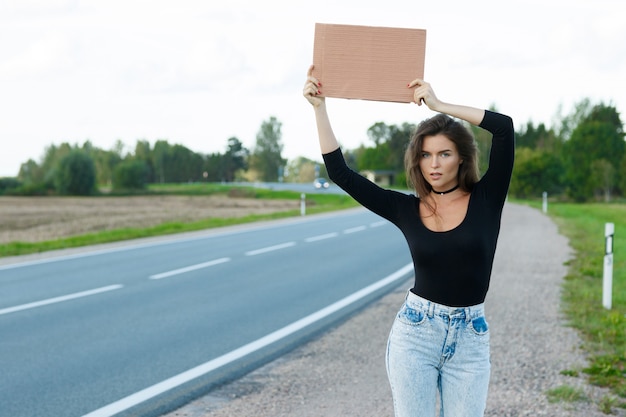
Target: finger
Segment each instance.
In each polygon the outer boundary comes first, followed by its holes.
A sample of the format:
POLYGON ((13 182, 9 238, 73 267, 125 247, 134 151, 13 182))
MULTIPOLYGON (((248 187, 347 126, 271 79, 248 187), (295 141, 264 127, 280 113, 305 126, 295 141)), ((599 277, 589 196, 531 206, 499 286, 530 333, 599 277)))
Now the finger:
POLYGON ((307 83, 303 91, 304 95, 313 97, 319 94, 320 93, 316 86, 315 85, 311 83, 307 83))
POLYGON ((305 85, 305 88, 314 91, 318 92, 318 85, 315 79, 316 78, 310 77, 312 78, 308 80, 305 85))
POLYGON ((307 80, 313 83, 318 86, 321 86, 321 84, 318 79, 313 76, 312 74, 314 67, 314 65, 311 65, 307 73, 307 80))
POLYGON ((414 102, 420 106, 424 103, 425 104, 426 103, 425 99, 425 95, 423 91, 422 90, 418 88, 419 89, 416 89, 413 96, 414 100, 414 102))
POLYGON ((408 84, 408 87, 411 88, 417 86, 421 86, 425 84, 426 84, 425 81, 419 78, 418 78, 416 79, 415 79, 408 84))

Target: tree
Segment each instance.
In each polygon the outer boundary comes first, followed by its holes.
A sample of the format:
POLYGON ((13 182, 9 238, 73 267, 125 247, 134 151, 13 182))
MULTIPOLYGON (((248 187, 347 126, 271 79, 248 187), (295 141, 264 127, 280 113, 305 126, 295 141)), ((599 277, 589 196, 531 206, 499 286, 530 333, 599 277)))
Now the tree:
POLYGON ((147 178, 149 170, 146 161, 134 159, 127 159, 116 166, 113 173, 113 188, 117 190, 140 190, 145 188, 147 183, 147 178))
POLYGON ((605 159, 612 167, 615 172, 619 166, 624 156, 626 146, 621 122, 615 109, 601 104, 592 108, 588 114, 574 130, 570 138, 564 145, 563 150, 567 185, 569 195, 578 201, 585 201, 593 196, 597 181, 592 175, 592 162, 605 159))
POLYGON ((3 195, 8 192, 11 192, 18 188, 22 186, 22 184, 17 178, 13 177, 0 177, 0 195, 3 195))
POLYGON ((384 142, 375 147, 367 147, 361 146, 354 151, 357 158, 358 166, 358 171, 369 170, 390 170, 391 168, 389 164, 390 154, 388 143, 384 142))
POLYGON ((165 183, 172 180, 166 176, 166 168, 168 164, 169 154, 168 156, 170 144, 165 140, 157 140, 154 146, 152 153, 152 157, 151 161, 154 168, 155 182, 165 183))
POLYGON ((152 154, 152 161, 154 168, 157 181, 163 183, 168 182, 172 183, 179 182, 197 181, 202 179, 204 158, 200 155, 179 144, 171 145, 165 140, 158 140, 155 144, 152 154))
POLYGON ((396 126, 391 130, 391 134, 388 141, 389 151, 389 168, 399 173, 404 171, 404 156, 412 135, 415 130, 415 124, 403 123, 400 127, 396 126))
POLYGON ((60 159, 54 172, 54 182, 57 192, 63 195, 90 195, 95 191, 96 181, 96 175, 95 166, 93 160, 85 151, 74 149, 60 159))
POLYGON ((134 159, 145 163, 148 170, 146 180, 149 183, 157 182, 156 181, 154 170, 154 163, 152 155, 152 150, 149 141, 145 140, 137 140, 135 147, 134 155, 134 159))
POLYGON ((492 135, 487 131, 483 129, 473 125, 468 125, 476 141, 477 146, 478 150, 479 160, 479 171, 482 176, 488 169, 492 139, 492 135))
POLYGON ((616 171, 612 164, 605 159, 600 159, 592 162, 591 167, 591 176, 590 181, 595 190, 599 191, 604 197, 605 202, 610 202, 611 198, 611 191, 615 183, 615 175, 616 171))
POLYGON ((243 145, 239 139, 235 137, 230 137, 227 142, 227 149, 221 161, 221 170, 224 181, 230 182, 235 181, 236 171, 246 169, 249 152, 243 145))
POLYGON ((619 169, 618 178, 619 187, 623 196, 626 195, 626 151, 624 155, 622 159, 619 169))
POLYGON ((388 170, 400 173, 404 171, 404 155, 413 133, 415 129, 415 125, 408 123, 404 123, 400 126, 396 125, 387 125, 382 122, 377 122, 369 128, 367 132, 368 138, 374 142, 375 148, 368 148, 361 146, 357 151, 359 169, 388 170))
POLYGON ((170 148, 169 159, 170 164, 166 167, 166 171, 169 172, 169 177, 171 182, 188 182, 200 180, 202 175, 203 157, 180 144, 176 144, 170 148))
POLYGON ((122 156, 117 151, 113 150, 108 151, 101 149, 94 149, 92 153, 97 173, 97 182, 100 184, 112 185, 115 167, 122 161, 122 156))
POLYGON ((516 148, 520 148, 539 149, 557 152, 562 142, 560 138, 553 129, 549 129, 542 123, 536 126, 530 121, 518 132, 516 132, 516 148))
POLYGON ((222 171, 221 170, 222 160, 223 156, 219 153, 213 153, 206 156, 202 169, 203 171, 203 180, 210 182, 218 182, 223 181, 222 171))
POLYGON ((62 143, 61 145, 57 146, 53 144, 46 148, 43 159, 40 165, 43 177, 38 179, 38 182, 54 186, 56 176, 55 171, 59 165, 59 161, 69 154, 74 148, 68 143, 62 143))
POLYGON ((560 119, 560 129, 558 133, 564 140, 568 140, 575 129, 587 117, 591 110, 592 104, 589 98, 585 98, 574 105, 574 109, 569 115, 562 117, 560 116, 561 110, 561 106, 557 112, 560 119))
POLYGON ((367 133, 368 138, 374 142, 375 147, 377 147, 382 143, 387 142, 390 138, 392 134, 391 132, 392 126, 388 125, 383 122, 378 122, 368 128, 367 133))
POLYGON ((282 179, 282 171, 286 162, 282 157, 283 146, 281 142, 281 130, 282 124, 273 116, 268 120, 263 122, 259 131, 256 137, 256 144, 250 160, 250 166, 258 172, 261 180, 270 182, 282 179))
POLYGON ((31 184, 43 182, 44 175, 41 168, 37 162, 30 158, 27 162, 21 164, 20 169, 18 175, 18 179, 26 184, 31 184))
POLYGON ((520 198, 538 197, 545 191, 551 194, 560 192, 562 185, 562 164, 559 158, 553 153, 539 149, 532 149, 524 147, 516 150, 515 164, 509 192, 513 195, 520 198))
MULTIPOLYGON (((483 175, 487 171, 489 163, 489 159, 492 141, 492 134, 485 130, 479 127, 466 122, 463 123, 470 129, 475 139, 478 151, 478 166, 480 174, 483 175)), ((495 105, 491 105, 489 110, 496 112, 498 111, 495 105)))

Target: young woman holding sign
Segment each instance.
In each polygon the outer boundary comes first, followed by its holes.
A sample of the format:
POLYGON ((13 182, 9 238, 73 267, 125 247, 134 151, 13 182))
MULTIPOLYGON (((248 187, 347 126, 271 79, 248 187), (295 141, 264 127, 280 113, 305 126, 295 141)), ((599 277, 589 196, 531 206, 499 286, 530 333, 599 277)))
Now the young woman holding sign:
POLYGON ((438 99, 430 85, 421 79, 412 80, 406 88, 414 89, 413 100, 440 114, 420 122, 404 154, 407 177, 416 194, 412 195, 382 188, 351 170, 346 164, 330 123, 325 100, 322 96, 323 81, 313 77, 311 67, 302 93, 314 109, 321 151, 330 178, 363 206, 391 222, 401 230, 408 242, 414 265, 415 281, 393 323, 387 346, 387 367, 396 417, 435 416, 437 392, 441 395, 441 415, 447 417, 478 417, 484 415, 490 372, 489 333, 484 313, 484 301, 488 290, 502 212, 512 174, 514 155, 514 127, 510 117, 486 110, 444 102, 438 99), (480 178, 478 173, 477 148, 473 136, 461 121, 481 127, 493 135, 488 171, 480 178))

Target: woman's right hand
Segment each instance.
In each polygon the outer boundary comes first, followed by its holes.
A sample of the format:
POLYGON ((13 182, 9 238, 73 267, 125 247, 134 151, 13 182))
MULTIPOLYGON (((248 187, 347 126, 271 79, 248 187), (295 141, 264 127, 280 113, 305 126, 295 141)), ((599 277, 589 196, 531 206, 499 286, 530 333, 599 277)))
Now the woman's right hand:
POLYGON ((408 88, 414 88, 414 92, 413 96, 414 102, 420 106, 424 103, 432 110, 437 111, 437 108, 441 105, 441 101, 437 98, 430 84, 421 79, 416 79, 409 83, 408 88))
POLYGON ((316 108, 321 106, 325 102, 325 98, 320 96, 321 92, 319 89, 321 87, 321 83, 314 76, 313 78, 312 72, 314 68, 314 65, 311 65, 307 73, 307 80, 304 86, 303 90, 303 94, 306 99, 316 108))
POLYGON ((468 106, 459 105, 443 102, 437 98, 430 84, 421 79, 416 79, 408 84, 408 88, 415 88, 413 97, 415 102, 419 105, 425 103, 430 110, 447 114, 453 117, 459 118, 477 126, 480 124, 484 117, 485 110, 468 106))

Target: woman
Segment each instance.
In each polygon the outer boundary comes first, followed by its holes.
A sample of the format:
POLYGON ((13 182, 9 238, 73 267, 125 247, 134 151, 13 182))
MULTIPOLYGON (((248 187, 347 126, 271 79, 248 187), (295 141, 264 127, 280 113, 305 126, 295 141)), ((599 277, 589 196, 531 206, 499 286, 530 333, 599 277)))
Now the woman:
POLYGON ((452 104, 439 100, 429 84, 418 78, 407 86, 414 89, 413 99, 419 105, 424 104, 439 114, 419 124, 406 151, 405 158, 407 177, 416 191, 415 196, 381 188, 348 168, 331 127, 324 98, 320 96, 323 85, 313 75, 311 65, 303 93, 314 109, 321 150, 330 178, 365 207, 395 224, 404 234, 412 255, 415 273, 415 281, 393 323, 388 342, 386 362, 396 417, 435 416, 436 400, 439 391, 441 416, 452 417, 476 417, 484 415, 490 370, 488 326, 484 316, 484 302, 489 284, 502 212, 512 172, 514 156, 514 130, 511 118, 501 114, 471 107, 452 104), (456 118, 488 130, 493 136, 488 170, 480 180, 477 168, 477 150, 472 134, 456 118))

